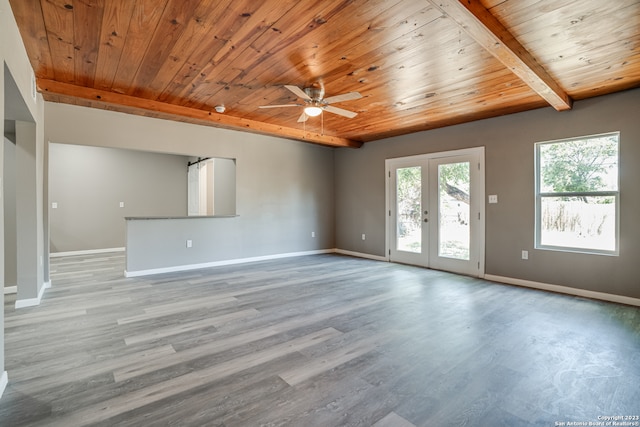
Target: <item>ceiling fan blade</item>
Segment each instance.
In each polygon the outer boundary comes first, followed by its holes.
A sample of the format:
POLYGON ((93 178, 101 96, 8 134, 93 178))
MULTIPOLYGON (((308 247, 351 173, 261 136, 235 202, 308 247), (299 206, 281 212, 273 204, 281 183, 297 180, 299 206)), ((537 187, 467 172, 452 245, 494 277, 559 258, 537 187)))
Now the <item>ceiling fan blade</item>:
POLYGON ((335 114, 350 118, 353 118, 357 116, 357 114, 358 113, 347 110, 329 105, 324 107, 324 110, 332 113, 335 114))
POLYGON ((309 116, 303 111, 299 118, 298 118, 297 122, 299 123, 306 122, 308 120, 309 116))
POLYGON ((327 104, 331 104, 333 103, 346 101, 358 99, 362 98, 362 95, 358 92, 349 92, 343 94, 329 97, 324 99, 323 102, 327 104))
POLYGON ((272 108, 291 107, 299 107, 303 105, 304 104, 281 104, 279 105, 264 105, 257 107, 260 108, 272 108))
POLYGON ((311 99, 303 90, 296 86, 292 85, 284 85, 285 89, 286 88, 296 95, 300 98, 307 100, 311 100, 311 99))

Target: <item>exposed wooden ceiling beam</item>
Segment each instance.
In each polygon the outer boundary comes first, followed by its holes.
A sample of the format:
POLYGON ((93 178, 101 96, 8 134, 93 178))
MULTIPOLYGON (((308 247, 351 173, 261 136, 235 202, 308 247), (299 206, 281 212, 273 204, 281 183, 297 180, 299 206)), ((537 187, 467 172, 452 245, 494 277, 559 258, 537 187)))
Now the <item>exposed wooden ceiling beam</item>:
POLYGON ((362 146, 362 142, 344 138, 275 125, 237 117, 226 114, 219 114, 214 112, 186 107, 92 88, 88 88, 46 79, 37 79, 38 90, 43 93, 48 93, 73 98, 103 103, 136 110, 144 110, 176 118, 176 120, 183 121, 187 117, 205 125, 287 138, 307 142, 336 147, 345 147, 358 148, 362 146))
POLYGON ((477 0, 427 0, 435 7, 458 24, 464 31, 496 58, 501 62, 558 111, 569 110, 572 106, 572 100, 537 61, 491 13, 477 0))

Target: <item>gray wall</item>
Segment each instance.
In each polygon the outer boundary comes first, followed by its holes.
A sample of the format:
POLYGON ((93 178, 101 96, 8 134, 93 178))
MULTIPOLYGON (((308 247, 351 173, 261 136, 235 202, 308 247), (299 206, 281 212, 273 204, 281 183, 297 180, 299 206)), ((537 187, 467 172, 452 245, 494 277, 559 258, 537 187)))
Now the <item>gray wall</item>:
MULTIPOLYGON (((127 221, 126 271, 129 275, 152 274, 161 271, 168 271, 223 264, 227 262, 232 262, 263 259, 259 257, 246 257, 245 237, 238 229, 237 223, 241 221, 241 217, 220 217, 216 218, 199 216, 175 219, 131 219, 127 221), (192 246, 187 248, 186 241, 191 240, 192 246)), ((307 239, 306 243, 297 246, 297 254, 308 254, 307 250, 315 251, 313 239, 307 239)), ((289 256, 294 254, 283 252, 276 255, 289 256)))
POLYGON ((640 298, 640 179, 640 88, 612 95, 576 102, 573 111, 557 112, 548 108, 368 143, 359 150, 340 149, 336 153, 336 246, 341 249, 383 256, 385 249, 385 159, 462 148, 485 146, 486 194, 498 194, 499 204, 486 204, 486 274, 640 298), (534 250, 534 142, 602 133, 619 130, 621 134, 620 148, 621 200, 620 227, 620 256, 616 257, 534 250), (529 260, 521 260, 521 250, 529 250, 529 260), (361 233, 366 233, 367 241, 361 241, 361 233))
MULTIPOLYGON (((0 118, 0 135, 4 135, 5 120, 29 120, 35 122, 35 154, 36 173, 35 188, 23 188, 22 183, 18 182, 16 194, 25 190, 37 196, 35 218, 37 222, 30 227, 35 229, 36 240, 29 248, 29 259, 24 261, 28 263, 29 270, 36 273, 36 283, 18 283, 18 296, 22 295, 26 298, 36 298, 44 285, 43 278, 44 270, 48 260, 45 255, 44 240, 44 214, 42 210, 43 186, 43 151, 44 147, 43 130, 43 101, 41 96, 31 97, 30 92, 32 71, 12 13, 8 0, 0 0, 0 118), (26 109, 26 114, 15 110, 15 106, 26 109)), ((4 375, 4 293, 0 293, 0 375, 4 375)), ((0 209, 0 278, 4 279, 4 209, 0 209)), ((4 164, 3 160, 4 144, 0 144, 0 176, 3 176, 4 164)), ((22 238, 18 229, 18 241, 22 238)))
POLYGON ((42 145, 37 143, 38 126, 34 122, 24 121, 16 121, 16 201, 17 271, 18 285, 16 306, 21 306, 37 305, 43 288, 43 271, 44 257, 42 251, 42 226, 43 222, 42 207, 42 156, 41 151, 42 145))
POLYGON ((125 247, 125 216, 185 216, 187 211, 187 157, 182 156, 98 147, 61 144, 49 144, 49 204, 57 203, 57 208, 50 210, 50 253, 125 247), (120 202, 124 202, 124 207, 120 208, 120 202))
POLYGON ((279 138, 188 124, 62 104, 45 103, 46 137, 48 141, 57 143, 82 144, 115 148, 125 148, 203 157, 236 158, 236 212, 238 217, 229 223, 229 232, 233 233, 238 250, 234 252, 236 257, 242 258, 334 248, 334 220, 333 149, 279 138), (310 237, 313 231, 317 237, 310 237))
POLYGON ((214 213, 217 215, 232 215, 236 213, 236 172, 235 161, 232 159, 220 159, 218 158, 214 160, 214 213))
POLYGON ((15 168, 16 156, 16 148, 15 143, 4 137, 4 225, 5 229, 4 238, 4 246, 5 250, 4 259, 5 272, 4 276, 5 282, 5 287, 17 286, 17 258, 16 254, 17 248, 16 221, 16 172, 15 168))

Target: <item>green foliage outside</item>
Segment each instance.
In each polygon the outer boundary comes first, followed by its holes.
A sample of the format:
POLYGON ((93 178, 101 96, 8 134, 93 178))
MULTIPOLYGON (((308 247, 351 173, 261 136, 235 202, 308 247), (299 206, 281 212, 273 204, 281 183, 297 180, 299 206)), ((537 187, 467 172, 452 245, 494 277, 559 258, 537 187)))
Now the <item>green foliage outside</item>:
MULTIPOLYGON (((599 138, 545 144, 540 146, 541 192, 553 192, 560 193, 577 192, 581 193, 597 191, 617 190, 617 158, 618 148, 616 136, 611 135, 599 138)), ((583 201, 587 203, 587 198, 583 196, 583 201)))
POLYGON ((421 220, 421 167, 409 167, 407 168, 401 168, 397 169, 397 189, 398 213, 403 217, 402 221, 413 225, 412 228, 418 226, 421 220))
POLYGON ((440 194, 442 195, 446 194, 456 200, 464 203, 468 205, 470 202, 469 190, 470 166, 469 162, 461 162, 459 163, 451 163, 443 165, 438 169, 439 177, 440 194))
POLYGON ((606 135, 600 137, 543 144, 539 145, 539 156, 540 192, 545 193, 541 199, 541 243, 559 246, 593 249, 609 248, 615 241, 615 197, 597 192, 618 191, 618 135, 606 135))
MULTIPOLYGON (((421 220, 421 167, 397 168, 397 199, 399 202, 398 211, 404 216, 405 220, 415 224, 419 224, 421 220)), ((448 164, 443 167, 439 168, 440 177, 440 190, 442 194, 447 194, 457 200, 467 204, 469 203, 468 187, 469 175, 469 162, 458 163, 448 164)))

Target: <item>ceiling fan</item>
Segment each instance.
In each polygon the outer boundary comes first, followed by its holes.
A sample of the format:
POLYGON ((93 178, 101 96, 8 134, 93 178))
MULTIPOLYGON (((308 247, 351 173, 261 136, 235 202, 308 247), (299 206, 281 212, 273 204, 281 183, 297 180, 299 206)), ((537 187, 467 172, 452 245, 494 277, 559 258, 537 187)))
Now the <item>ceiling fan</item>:
POLYGON ((348 118, 354 118, 358 113, 329 105, 334 103, 358 99, 363 96, 358 92, 350 92, 339 95, 324 98, 324 87, 306 87, 303 89, 293 85, 285 85, 283 86, 300 98, 304 100, 304 104, 291 104, 269 105, 260 106, 259 108, 305 107, 297 122, 306 122, 309 117, 314 117, 319 115, 324 111, 330 112, 348 118))

